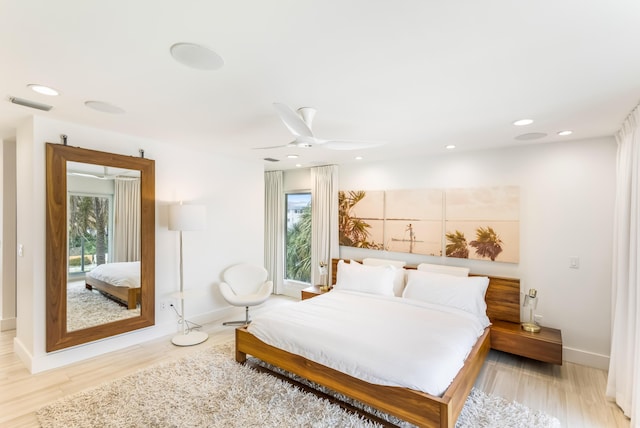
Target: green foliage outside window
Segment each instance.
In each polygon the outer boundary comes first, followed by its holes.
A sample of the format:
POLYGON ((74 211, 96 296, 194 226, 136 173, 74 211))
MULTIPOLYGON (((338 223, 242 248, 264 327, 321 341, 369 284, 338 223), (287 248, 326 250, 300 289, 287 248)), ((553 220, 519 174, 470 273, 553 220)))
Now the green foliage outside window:
POLYGON ((109 202, 108 198, 91 196, 71 195, 69 199, 69 222, 68 233, 69 252, 70 258, 69 262, 70 266, 78 266, 81 259, 80 254, 84 253, 86 262, 88 256, 90 261, 94 255, 96 265, 105 264, 108 245, 108 224, 109 202), (73 255, 77 257, 72 260, 73 255))
POLYGON ((310 283, 311 279, 311 206, 310 204, 303 208, 298 221, 288 227, 286 237, 286 278, 292 280, 310 283))

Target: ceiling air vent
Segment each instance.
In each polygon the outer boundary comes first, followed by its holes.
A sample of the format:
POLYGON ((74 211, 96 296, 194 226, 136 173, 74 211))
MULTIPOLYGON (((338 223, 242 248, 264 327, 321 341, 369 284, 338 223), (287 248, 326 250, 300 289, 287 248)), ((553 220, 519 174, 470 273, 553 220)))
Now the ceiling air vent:
POLYGON ((263 159, 266 161, 271 162, 279 162, 279 159, 277 159, 268 157, 263 159))
POLYGON ((10 102, 27 107, 28 107, 45 111, 48 111, 52 109, 52 106, 20 98, 14 97, 9 97, 10 102))

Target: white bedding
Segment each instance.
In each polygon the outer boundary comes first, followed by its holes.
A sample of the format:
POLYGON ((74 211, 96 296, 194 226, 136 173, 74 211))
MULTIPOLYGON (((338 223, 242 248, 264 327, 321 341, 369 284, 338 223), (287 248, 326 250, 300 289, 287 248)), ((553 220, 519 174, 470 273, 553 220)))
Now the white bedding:
POLYGON ((467 312, 457 309, 399 297, 374 295, 360 292, 334 290, 325 294, 255 316, 248 330, 263 342, 374 384, 399 386, 421 391, 440 397, 463 365, 468 354, 487 326, 486 322, 467 312))
POLYGON ((139 260, 134 262, 123 262, 102 264, 98 266, 86 274, 86 275, 110 284, 116 286, 134 288, 140 287, 140 264, 139 260))

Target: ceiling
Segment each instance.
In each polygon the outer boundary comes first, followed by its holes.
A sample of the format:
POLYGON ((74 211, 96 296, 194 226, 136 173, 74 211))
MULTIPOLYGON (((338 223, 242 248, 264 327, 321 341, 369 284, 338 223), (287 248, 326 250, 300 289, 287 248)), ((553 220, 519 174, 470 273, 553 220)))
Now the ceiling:
POLYGON ((211 152, 250 159, 275 158, 281 162, 264 162, 266 169, 285 169, 331 163, 351 163, 358 154, 366 161, 446 153, 446 144, 456 144, 456 152, 588 138, 612 135, 640 100, 640 2, 633 0, 523 0, 447 1, 421 0, 390 1, 372 0, 244 0, 234 1, 206 0, 66 1, 0 0, 0 139, 15 135, 16 121, 33 114, 211 152), (274 101, 296 108, 308 105, 317 109, 312 132, 321 138, 384 142, 382 146, 364 150, 338 151, 319 147, 254 150, 258 147, 285 145, 294 139, 273 108, 274 101), (195 70, 173 60, 169 48, 180 41, 209 47, 223 58, 224 66, 216 70, 195 70), (9 103, 11 95, 54 106, 47 113, 9 103), (88 100, 102 101, 125 110, 119 114, 98 112, 83 105, 88 100), (35 83, 50 86, 61 92, 56 98, 35 93, 26 86, 35 83), (515 136, 540 132, 548 135, 534 140, 518 140, 515 136), (535 119, 532 125, 517 128, 511 122, 524 118, 535 119), (573 130, 570 136, 557 136, 562 130, 573 130), (286 159, 287 154, 298 154, 299 159, 286 159))

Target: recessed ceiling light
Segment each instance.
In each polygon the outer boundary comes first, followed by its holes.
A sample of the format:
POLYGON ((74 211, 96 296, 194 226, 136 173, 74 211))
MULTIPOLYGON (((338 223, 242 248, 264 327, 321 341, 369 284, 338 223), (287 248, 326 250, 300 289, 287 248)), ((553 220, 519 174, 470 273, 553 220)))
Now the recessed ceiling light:
POLYGON ((294 165, 299 168, 302 167, 302 164, 301 164, 297 163, 299 164, 294 165))
POLYGON ((528 133, 519 135, 515 137, 515 139, 523 141, 533 140, 543 138, 547 136, 547 134, 545 133, 541 133, 537 132, 539 133, 528 133))
POLYGON ((55 96, 59 95, 59 92, 53 88, 37 84, 30 84, 26 86, 36 92, 41 94, 51 96, 55 96))
POLYGON ((355 160, 361 160, 364 158, 361 156, 357 156, 356 155, 355 160))
POLYGON ((126 112, 121 108, 102 101, 87 101, 83 104, 88 107, 95 110, 102 112, 114 114, 122 114, 126 112))
POLYGON ((523 126, 532 124, 534 121, 531 119, 521 119, 513 122, 513 125, 518 126, 523 126))
POLYGON ((565 130, 557 133, 557 135, 562 136, 567 136, 572 134, 574 132, 570 130, 565 130))
POLYGON ((180 63, 189 67, 201 70, 215 70, 221 68, 224 64, 222 57, 212 50, 203 46, 191 43, 176 43, 170 47, 170 52, 174 59, 180 63))
POLYGON ((456 148, 456 146, 452 144, 448 144, 450 145, 446 145, 445 148, 451 150, 456 148))
POLYGON ((286 156, 288 157, 286 158, 293 159, 297 159, 299 156, 296 154, 290 154, 286 156))

